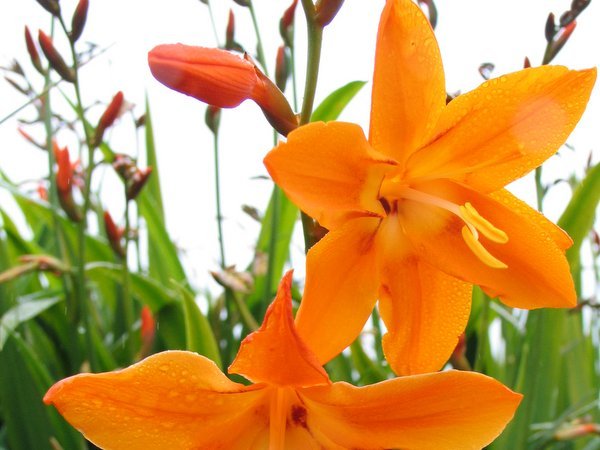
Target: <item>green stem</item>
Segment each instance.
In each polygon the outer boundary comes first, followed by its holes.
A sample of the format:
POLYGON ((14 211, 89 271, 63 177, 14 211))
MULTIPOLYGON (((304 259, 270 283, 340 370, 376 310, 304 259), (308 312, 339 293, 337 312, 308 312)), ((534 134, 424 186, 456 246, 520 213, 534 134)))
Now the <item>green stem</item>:
POLYGON ((211 24, 217 47, 221 47, 220 41, 218 35, 214 18, 214 16, 210 0, 206 0, 206 4, 208 8, 210 19, 211 24))
POLYGON ((228 291, 231 291, 231 294, 237 307, 245 326, 251 331, 256 331, 259 327, 259 325, 254 318, 250 312, 246 304, 242 299, 239 294, 233 291, 228 289, 228 291))
POLYGON ((222 217, 220 186, 220 173, 219 154, 218 135, 218 131, 215 131, 213 135, 214 159, 215 185, 215 192, 217 215, 218 238, 219 242, 220 258, 220 265, 222 269, 225 269, 226 263, 224 245, 224 235, 222 225, 223 215, 222 217))
MULTIPOLYGON (((78 240, 77 296, 83 322, 86 348, 92 371, 97 371, 99 366, 94 349, 91 331, 91 319, 86 288, 85 271, 85 234, 87 226, 87 214, 90 208, 91 202, 91 183, 94 166, 94 147, 92 144, 92 137, 86 123, 80 89, 79 83, 78 60, 74 44, 69 40, 73 64, 74 79, 73 83, 76 97, 76 103, 75 107, 78 118, 83 127, 86 145, 88 149, 88 163, 85 174, 84 183, 82 220, 78 224, 78 240)), ((62 17, 59 17, 60 24, 67 36, 69 35, 66 25, 62 17)))
POLYGON ((248 7, 250 12, 255 33, 257 41, 257 58, 264 72, 267 77, 269 76, 267 67, 263 45, 253 4, 254 3, 250 0, 248 2, 248 7))
POLYGON ((290 50, 290 58, 291 72, 292 84, 293 100, 294 112, 297 112, 298 108, 297 80, 296 77, 295 53, 295 47, 291 45, 290 50))
POLYGON ((536 195, 537 207, 538 211, 542 212, 543 206, 543 200, 546 192, 546 190, 542 182, 542 166, 540 166, 535 169, 535 179, 536 195))
POLYGON ((125 328, 127 332, 125 343, 131 361, 134 361, 135 355, 135 350, 133 337, 134 309, 133 300, 131 296, 130 281, 130 273, 128 263, 128 249, 130 229, 130 222, 129 218, 130 206, 130 201, 126 198, 125 209, 124 250, 124 255, 122 261, 122 267, 123 289, 122 287, 125 328))

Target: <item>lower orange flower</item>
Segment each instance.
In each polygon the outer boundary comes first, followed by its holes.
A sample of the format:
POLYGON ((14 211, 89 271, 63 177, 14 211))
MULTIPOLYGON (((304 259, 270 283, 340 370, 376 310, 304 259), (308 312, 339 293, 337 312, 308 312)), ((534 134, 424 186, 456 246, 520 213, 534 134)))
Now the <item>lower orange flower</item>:
POLYGON ((168 351, 150 357, 126 369, 110 373, 77 375, 58 382, 46 394, 44 402, 55 406, 66 419, 96 445, 108 449, 267 449, 271 450, 344 449, 354 448, 373 449, 393 448, 414 449, 479 449, 493 440, 512 417, 521 397, 489 377, 476 373, 452 371, 399 378, 364 387, 355 387, 343 382, 332 383, 314 355, 296 333, 292 315, 290 290, 292 279, 289 271, 281 283, 276 299, 268 310, 261 328, 244 340, 229 372, 243 375, 256 384, 247 386, 230 381, 211 360, 190 352, 168 351))

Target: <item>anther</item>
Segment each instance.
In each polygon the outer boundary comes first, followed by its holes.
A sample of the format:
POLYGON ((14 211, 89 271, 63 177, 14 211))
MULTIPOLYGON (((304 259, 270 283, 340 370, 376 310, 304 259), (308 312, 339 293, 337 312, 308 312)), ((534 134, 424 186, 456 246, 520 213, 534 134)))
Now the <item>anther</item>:
POLYGON ((476 238, 472 233, 467 226, 463 226, 462 230, 462 236, 465 242, 471 251, 485 264, 492 268, 499 269, 504 269, 508 267, 507 265, 490 254, 480 242, 476 238))
POLYGON ((506 233, 496 227, 478 213, 478 211, 473 207, 471 203, 467 202, 465 204, 459 207, 462 218, 467 224, 471 224, 473 226, 487 238, 492 241, 497 243, 504 244, 508 242, 508 237, 506 233))

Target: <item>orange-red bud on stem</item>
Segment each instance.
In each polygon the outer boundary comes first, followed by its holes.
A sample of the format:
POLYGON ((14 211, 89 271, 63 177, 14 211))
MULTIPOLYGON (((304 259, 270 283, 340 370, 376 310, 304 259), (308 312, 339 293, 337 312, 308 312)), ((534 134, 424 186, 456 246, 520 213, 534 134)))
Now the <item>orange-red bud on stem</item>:
POLYGON ((122 244, 122 240, 124 233, 124 228, 117 226, 113 220, 112 217, 108 211, 105 211, 103 215, 104 223, 105 227, 105 231, 110 245, 115 254, 120 258, 124 258, 126 255, 125 250, 122 244))
POLYGON ((235 41, 235 17, 233 12, 230 8, 229 12, 228 21, 226 29, 226 37, 225 48, 228 50, 232 50, 237 51, 243 53, 244 51, 243 47, 235 41))
POLYGON ((123 94, 120 90, 112 99, 99 120, 98 124, 96 127, 93 140, 94 147, 101 145, 104 133, 114 122, 117 118, 122 107, 124 98, 123 94))
POLYGON ((51 67, 66 81, 71 82, 75 82, 75 72, 67 65, 65 61, 55 48, 50 37, 46 35, 43 31, 39 30, 38 39, 43 52, 49 62, 51 67))
POLYGON ((71 28, 70 37, 71 42, 76 42, 80 38, 85 26, 89 5, 89 0, 80 0, 74 12, 72 19, 72 24, 71 28))
POLYGON ((275 78, 277 87, 284 93, 285 90, 290 73, 289 66, 289 62, 286 51, 286 47, 283 45, 278 48, 276 59, 275 78))
POLYGON ((293 39, 294 21, 295 11, 298 0, 293 0, 292 4, 285 10, 280 21, 279 26, 280 34, 284 42, 287 47, 293 47, 293 39))
POLYGON ((554 434, 554 440, 559 441, 563 441, 572 440, 580 437, 592 435, 600 435, 600 424, 590 423, 581 423, 568 426, 564 426, 554 434))
POLYGON ((560 51, 570 37, 574 30, 576 26, 576 21, 572 21, 558 32, 549 43, 546 49, 542 63, 542 65, 549 64, 554 58, 560 51))
POLYGON ((37 0, 38 3, 45 9, 53 15, 57 17, 61 16, 60 15, 60 8, 59 1, 57 0, 37 0))
POLYGON ((140 316, 141 327, 140 325, 141 337, 142 343, 140 353, 140 359, 141 359, 151 354, 152 347, 156 331, 156 322, 153 315, 151 310, 147 305, 143 305, 140 316))
POLYGON ((147 181, 152 171, 152 167, 148 167, 145 169, 138 168, 134 161, 129 156, 122 154, 117 154, 112 164, 114 169, 118 173, 125 183, 126 191, 126 197, 128 201, 135 199, 147 181))
POLYGON ((224 50, 189 46, 180 44, 160 45, 149 52, 148 60, 151 71, 155 78, 165 86, 209 104, 223 108, 234 108, 247 99, 251 99, 260 106, 271 125, 282 135, 286 135, 298 126, 298 121, 284 95, 271 80, 267 77, 249 59, 243 59, 224 50))
POLYGON ((29 54, 32 64, 34 67, 40 74, 45 75, 45 71, 42 65, 41 60, 33 39, 29 30, 27 26, 25 26, 25 38, 27 50, 29 54))
POLYGON ((73 168, 70 159, 68 147, 60 148, 55 141, 53 144, 53 149, 57 165, 56 182, 59 200, 61 206, 70 219, 76 222, 83 220, 81 214, 74 200, 72 191, 73 179, 73 168))
POLYGON ((339 11, 343 4, 345 0, 318 0, 315 7, 316 13, 316 22, 322 27, 326 26, 332 21, 339 11))

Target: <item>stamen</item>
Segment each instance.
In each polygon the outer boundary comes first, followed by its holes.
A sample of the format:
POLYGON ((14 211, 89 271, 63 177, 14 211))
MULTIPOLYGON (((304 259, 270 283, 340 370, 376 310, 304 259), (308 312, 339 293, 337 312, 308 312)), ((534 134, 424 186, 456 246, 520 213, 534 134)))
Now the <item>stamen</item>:
POLYGON ((471 224, 485 236, 485 237, 494 242, 502 244, 508 242, 508 237, 506 233, 496 227, 478 213, 478 211, 473 207, 471 203, 467 202, 464 205, 459 207, 461 215, 464 221, 471 224))
POLYGON ((461 231, 462 231, 462 236, 465 242, 472 252, 484 263, 490 267, 497 269, 504 269, 508 267, 507 265, 490 254, 485 248, 470 231, 468 227, 464 226, 461 231))

